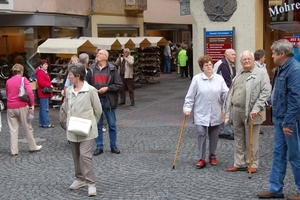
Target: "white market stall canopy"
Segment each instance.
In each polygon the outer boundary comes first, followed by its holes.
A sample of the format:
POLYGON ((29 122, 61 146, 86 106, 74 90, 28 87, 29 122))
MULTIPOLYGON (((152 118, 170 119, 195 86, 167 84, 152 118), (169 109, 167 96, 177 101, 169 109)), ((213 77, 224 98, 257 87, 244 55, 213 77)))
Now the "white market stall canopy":
POLYGON ((126 38, 118 37, 117 41, 118 40, 119 40, 123 48, 124 50, 124 48, 135 49, 136 45, 135 44, 130 38, 126 38))
POLYGON ((168 45, 168 42, 165 38, 161 37, 151 37, 147 36, 149 37, 138 37, 141 38, 145 38, 151 43, 151 47, 162 46, 164 46, 168 45))
POLYGON ((53 38, 49 38, 42 44, 37 48, 37 52, 39 53, 43 53, 64 54, 76 54, 76 55, 80 52, 96 52, 97 48, 97 47, 92 44, 89 40, 77 39, 54 38, 53 38))
POLYGON ((81 37, 78 39, 83 40, 88 40, 95 46, 99 49, 112 50, 122 50, 124 47, 120 42, 118 39, 114 38, 109 38, 91 37, 81 37))
POLYGON ((131 39, 135 45, 135 48, 147 47, 151 47, 151 43, 150 42, 147 38, 135 37, 117 37, 117 39, 122 38, 131 39))

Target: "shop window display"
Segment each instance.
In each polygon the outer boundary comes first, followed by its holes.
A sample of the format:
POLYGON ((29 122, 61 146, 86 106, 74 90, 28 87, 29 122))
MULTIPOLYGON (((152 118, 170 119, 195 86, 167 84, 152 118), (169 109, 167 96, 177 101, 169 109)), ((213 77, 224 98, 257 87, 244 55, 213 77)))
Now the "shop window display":
MULTIPOLYGON (((295 8, 300 5, 300 0, 288 0, 278 1, 268 0, 270 1, 265 1, 264 6, 266 11, 265 14, 265 21, 266 27, 264 33, 264 48, 266 51, 266 60, 267 68, 270 73, 275 66, 273 62, 271 55, 270 47, 274 41, 281 39, 286 39, 290 41, 294 46, 294 50, 295 58, 300 62, 300 57, 299 52, 296 45, 299 40, 300 42, 300 10, 295 8)), ((270 76, 272 78, 272 72, 270 76)))

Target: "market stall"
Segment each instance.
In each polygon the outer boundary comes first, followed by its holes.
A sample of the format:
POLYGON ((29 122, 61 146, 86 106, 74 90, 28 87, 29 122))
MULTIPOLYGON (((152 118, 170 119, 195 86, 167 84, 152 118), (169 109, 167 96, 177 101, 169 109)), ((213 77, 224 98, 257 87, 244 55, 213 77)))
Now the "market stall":
MULTIPOLYGON (((50 99, 56 103, 62 101, 61 91, 64 87, 63 83, 66 75, 69 59, 74 55, 78 56, 82 52, 95 54, 98 48, 92 44, 89 40, 81 39, 76 39, 54 38, 48 39, 42 44, 37 48, 37 53, 47 55, 47 59, 54 57, 54 59, 49 59, 50 64, 48 69, 51 80, 52 85, 54 86, 53 90, 54 96, 50 99)), ((38 66, 40 57, 35 55, 29 62, 31 63, 35 63, 35 68, 38 66)))
POLYGON ((148 82, 155 82, 155 78, 160 76, 161 72, 161 55, 159 46, 164 45, 168 41, 161 37, 131 37, 133 38, 129 38, 135 43, 136 51, 134 52, 135 62, 136 60, 135 73, 135 82, 139 81, 139 82, 143 81, 148 82))

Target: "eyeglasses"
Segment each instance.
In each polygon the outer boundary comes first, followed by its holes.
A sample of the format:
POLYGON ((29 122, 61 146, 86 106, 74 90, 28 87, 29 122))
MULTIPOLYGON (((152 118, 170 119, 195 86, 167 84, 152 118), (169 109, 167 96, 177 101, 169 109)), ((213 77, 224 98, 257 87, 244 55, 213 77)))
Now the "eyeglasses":
POLYGON ((241 61, 244 62, 253 60, 250 58, 243 58, 241 61))

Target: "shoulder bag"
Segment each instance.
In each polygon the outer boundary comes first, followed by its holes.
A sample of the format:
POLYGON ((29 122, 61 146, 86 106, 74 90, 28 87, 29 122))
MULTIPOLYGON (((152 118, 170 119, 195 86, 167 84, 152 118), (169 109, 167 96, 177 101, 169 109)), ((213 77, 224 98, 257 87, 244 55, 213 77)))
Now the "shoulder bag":
POLYGON ((46 94, 51 94, 52 92, 52 87, 43 87, 42 92, 46 94))
POLYGON ((69 97, 70 97, 68 102, 70 114, 71 116, 70 117, 68 125, 68 131, 80 136, 87 136, 90 132, 90 130, 92 125, 92 121, 91 120, 78 117, 75 117, 71 115, 71 100, 71 96, 72 92, 70 90, 69 94, 70 93, 69 97))
POLYGON ((18 95, 19 99, 23 100, 24 101, 29 102, 29 98, 27 93, 26 92, 24 85, 24 77, 22 77, 21 85, 19 87, 19 93, 18 95))

